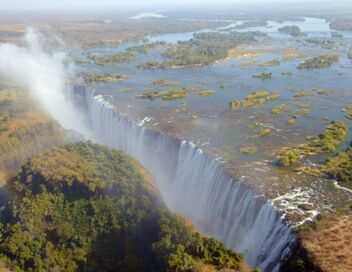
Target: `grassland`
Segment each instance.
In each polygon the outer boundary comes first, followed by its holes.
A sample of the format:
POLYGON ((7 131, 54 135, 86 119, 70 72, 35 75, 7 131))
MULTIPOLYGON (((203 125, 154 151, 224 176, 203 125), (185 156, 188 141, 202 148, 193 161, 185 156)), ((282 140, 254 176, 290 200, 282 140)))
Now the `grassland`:
POLYGON ((297 247, 293 252, 293 255, 290 260, 283 269, 284 272, 303 271, 318 271, 331 272, 336 271, 347 272, 351 270, 352 264, 352 246, 352 219, 350 215, 352 211, 352 205, 344 205, 337 208, 333 208, 328 212, 321 213, 311 222, 303 224, 298 230, 299 236, 297 247))

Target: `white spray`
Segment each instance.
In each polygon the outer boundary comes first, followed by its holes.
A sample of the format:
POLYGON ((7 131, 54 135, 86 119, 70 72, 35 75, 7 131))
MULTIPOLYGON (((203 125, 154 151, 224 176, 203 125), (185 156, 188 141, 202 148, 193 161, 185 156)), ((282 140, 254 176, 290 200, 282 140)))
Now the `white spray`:
POLYGON ((26 46, 23 47, 8 43, 0 43, 0 74, 11 81, 15 84, 30 91, 31 95, 39 101, 43 108, 63 126, 68 129, 74 129, 82 133, 87 136, 89 135, 88 129, 84 126, 83 117, 77 111, 71 102, 66 98, 65 93, 67 86, 68 77, 72 74, 72 66, 64 64, 66 56, 63 52, 55 53, 46 52, 43 47, 40 34, 36 33, 32 28, 28 28, 24 39, 26 46))

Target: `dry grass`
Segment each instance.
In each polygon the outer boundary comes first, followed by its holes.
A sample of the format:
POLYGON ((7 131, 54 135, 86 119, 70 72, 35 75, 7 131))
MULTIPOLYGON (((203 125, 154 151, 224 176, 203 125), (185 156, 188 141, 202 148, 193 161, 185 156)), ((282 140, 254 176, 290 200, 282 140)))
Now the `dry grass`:
POLYGON ((241 59, 246 59, 255 57, 264 53, 262 52, 264 51, 245 48, 236 47, 229 50, 228 55, 230 58, 241 59))
POLYGON ((302 239, 302 243, 314 265, 320 268, 325 272, 348 272, 352 271, 352 216, 330 215, 317 223, 316 229, 303 234, 302 239))
POLYGON ((283 50, 283 59, 288 60, 292 60, 296 58, 301 58, 306 56, 307 54, 308 53, 301 50, 294 48, 287 48, 283 50))
POLYGON ((54 146, 61 145, 67 142, 64 132, 56 122, 51 119, 48 115, 44 113, 28 95, 26 92, 21 91, 14 89, 1 89, 0 94, 0 171, 5 179, 16 173, 21 165, 27 160, 27 158, 54 146))

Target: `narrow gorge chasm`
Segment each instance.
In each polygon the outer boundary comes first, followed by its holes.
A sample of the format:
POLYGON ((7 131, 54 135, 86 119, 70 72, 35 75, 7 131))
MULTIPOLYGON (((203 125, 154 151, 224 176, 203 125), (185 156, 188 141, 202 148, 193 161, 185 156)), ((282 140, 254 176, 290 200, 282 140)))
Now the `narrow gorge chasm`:
POLYGON ((94 90, 80 85, 69 89, 69 96, 77 106, 84 108, 87 112, 88 121, 93 131, 94 138, 93 140, 123 151, 141 162, 154 178, 165 201, 170 209, 190 219, 197 228, 208 236, 218 238, 231 248, 244 254, 246 261, 251 267, 259 268, 265 272, 279 271, 281 265, 290 255, 292 247, 295 245, 296 239, 289 226, 271 203, 258 196, 256 192, 248 186, 238 181, 227 173, 222 163, 188 141, 182 141, 149 129, 141 123, 139 124, 132 121, 126 116, 118 111, 100 95, 96 95, 94 90))

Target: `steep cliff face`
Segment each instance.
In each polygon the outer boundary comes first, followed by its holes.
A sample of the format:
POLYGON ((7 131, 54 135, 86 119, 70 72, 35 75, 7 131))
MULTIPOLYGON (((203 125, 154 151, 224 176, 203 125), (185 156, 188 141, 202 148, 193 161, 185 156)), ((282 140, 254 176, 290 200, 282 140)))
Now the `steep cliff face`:
POLYGON ((52 147, 64 144, 69 142, 69 134, 60 127, 58 123, 42 111, 38 105, 30 98, 26 92, 18 89, 0 87, 0 170, 6 178, 16 173, 28 157, 44 151, 52 147))
POLYGON ((162 195, 168 207, 191 220, 196 227, 208 235, 219 239, 224 242, 230 247, 244 254, 247 262, 253 267, 258 267, 265 271, 278 271, 282 262, 289 257, 295 238, 289 227, 271 204, 258 196, 254 190, 231 177, 225 170, 222 163, 191 143, 171 138, 167 135, 158 133, 140 124, 130 121, 127 116, 120 113, 100 96, 95 96, 93 91, 86 90, 86 109, 97 141, 125 152, 140 161, 155 178, 162 195))
POLYGON ((32 158, 25 164, 12 185, 15 200, 1 213, 1 221, 6 224, 0 231, 0 260, 12 269, 22 271, 158 271, 232 271, 247 272, 242 256, 230 250, 222 243, 214 239, 206 238, 197 232, 184 220, 168 211, 161 199, 154 183, 138 163, 123 153, 107 147, 86 142, 73 144, 58 148, 32 158))

